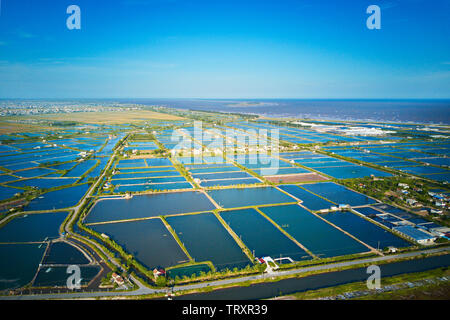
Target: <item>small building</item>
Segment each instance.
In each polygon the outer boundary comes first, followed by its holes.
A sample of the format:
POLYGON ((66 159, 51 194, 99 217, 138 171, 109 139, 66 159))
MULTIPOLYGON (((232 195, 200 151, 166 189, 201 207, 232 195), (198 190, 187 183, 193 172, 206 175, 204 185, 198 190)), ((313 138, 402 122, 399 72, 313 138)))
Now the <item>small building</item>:
POLYGON ((156 279, 161 276, 165 277, 166 276, 166 272, 164 268, 158 267, 160 268, 155 268, 153 271, 153 272, 155 279, 156 279))
POLYGON ((406 199, 406 203, 411 206, 415 206, 418 202, 417 200, 410 198, 408 199, 406 199))
POLYGON ((405 226, 401 226, 395 227, 392 229, 398 232, 407 238, 408 238, 420 244, 424 245, 433 244, 436 239, 436 237, 424 231, 417 229, 412 226, 408 225, 403 225, 405 226))
POLYGON ((393 246, 388 246, 388 248, 387 248, 389 253, 395 253, 399 250, 395 247, 393 246))
POLYGON ((115 273, 112 274, 112 279, 116 284, 120 286, 124 285, 124 279, 119 275, 115 273))

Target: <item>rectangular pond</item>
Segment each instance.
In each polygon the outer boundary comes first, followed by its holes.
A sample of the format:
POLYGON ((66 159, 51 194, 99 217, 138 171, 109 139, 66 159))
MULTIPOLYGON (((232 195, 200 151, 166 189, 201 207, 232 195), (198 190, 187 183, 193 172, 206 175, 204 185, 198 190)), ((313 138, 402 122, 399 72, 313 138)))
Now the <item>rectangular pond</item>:
POLYGON ((239 172, 231 172, 219 173, 199 174, 193 174, 192 176, 195 178, 203 180, 227 179, 246 178, 252 177, 251 175, 246 172, 242 171, 237 171, 239 172))
POLYGON ((321 258, 331 257, 344 255, 370 251, 367 247, 335 228, 306 210, 297 205, 287 205, 285 206, 264 207, 259 209, 314 254, 321 258))
POLYGON ((206 187, 227 186, 236 185, 234 186, 241 185, 247 185, 251 184, 262 183, 259 179, 255 178, 243 178, 239 179, 226 179, 212 180, 202 181, 199 186, 206 187))
POLYGON ((80 185, 46 193, 32 200, 29 204, 24 207, 24 211, 31 211, 50 210, 61 209, 70 207, 74 206, 81 200, 84 195, 88 190, 90 186, 88 183, 80 185))
POLYGON ((301 187, 307 190, 325 198, 337 204, 348 204, 351 206, 359 206, 376 203, 378 201, 362 194, 353 191, 341 185, 336 184, 332 182, 322 182, 324 183, 306 184, 301 185, 301 187))
POLYGON ((252 263, 250 261, 232 237, 215 216, 211 213, 204 213, 202 214, 188 215, 172 217, 167 217, 166 220, 170 224, 177 234, 181 241, 186 247, 191 256, 198 262, 205 261, 211 261, 218 270, 222 270, 227 268, 232 269, 235 267, 242 268, 252 263))
POLYGON ((40 262, 46 248, 46 245, 40 244, 0 244, 0 280, 0 291, 9 289, 16 289, 24 286, 30 283, 37 271, 40 262))
POLYGON ((174 190, 193 189, 193 186, 188 182, 176 182, 174 183, 159 183, 151 184, 129 185, 122 185, 118 186, 114 189, 114 193, 129 192, 141 192, 153 190, 151 191, 165 191, 174 190))
POLYGON ((232 208, 249 206, 271 204, 296 202, 296 200, 273 187, 259 187, 255 188, 238 188, 215 190, 210 190, 206 192, 223 208, 232 208))
POLYGON ((333 213, 321 214, 322 217, 351 234, 362 241, 374 248, 378 248, 383 249, 389 246, 400 247, 407 247, 411 245, 408 242, 386 230, 350 212, 331 212, 333 213))
POLYGON ((327 209, 334 205, 333 203, 319 197, 296 185, 280 185, 279 188, 287 192, 297 198, 303 201, 302 204, 309 209, 315 211, 323 209, 327 209))
POLYGON ((31 214, 16 217, 9 221, 7 224, 0 227, 0 242, 36 242, 43 241, 47 238, 51 239, 59 237, 59 228, 62 223, 69 213, 66 212, 58 212, 54 213, 31 214))
POLYGON ((175 193, 136 195, 129 199, 109 199, 99 200, 92 208, 85 220, 86 223, 131 219, 183 213, 205 211, 212 210, 216 208, 202 192, 177 192, 175 193))
POLYGON ((238 210, 226 211, 219 213, 224 220, 251 251, 254 252, 255 257, 261 258, 267 256, 271 256, 272 258, 289 257, 295 261, 311 259, 311 256, 280 231, 270 222, 254 209, 242 209, 238 210))
POLYGON ((150 270, 156 267, 161 267, 165 268, 179 264, 188 262, 188 258, 161 220, 158 218, 149 220, 107 224, 91 226, 92 229, 100 233, 104 233, 117 243, 124 248, 125 251, 132 255, 141 263, 150 270))
MULTIPOLYGON (((70 274, 67 273, 68 266, 42 266, 39 271, 33 283, 32 287, 67 287, 67 281, 70 274)), ((80 266, 80 272, 81 278, 80 285, 83 286, 87 285, 101 270, 100 266, 80 266)))

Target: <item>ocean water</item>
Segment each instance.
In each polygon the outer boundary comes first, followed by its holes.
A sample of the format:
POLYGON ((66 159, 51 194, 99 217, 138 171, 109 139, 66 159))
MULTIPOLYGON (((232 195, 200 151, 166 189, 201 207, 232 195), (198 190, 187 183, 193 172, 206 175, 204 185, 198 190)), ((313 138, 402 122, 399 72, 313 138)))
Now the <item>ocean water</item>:
POLYGON ((235 100, 189 99, 137 99, 130 102, 148 105, 161 105, 169 107, 197 110, 203 110, 264 115, 274 117, 293 117, 328 120, 350 120, 394 122, 432 123, 441 124, 450 124, 450 100, 370 100, 320 100, 276 99, 235 100))

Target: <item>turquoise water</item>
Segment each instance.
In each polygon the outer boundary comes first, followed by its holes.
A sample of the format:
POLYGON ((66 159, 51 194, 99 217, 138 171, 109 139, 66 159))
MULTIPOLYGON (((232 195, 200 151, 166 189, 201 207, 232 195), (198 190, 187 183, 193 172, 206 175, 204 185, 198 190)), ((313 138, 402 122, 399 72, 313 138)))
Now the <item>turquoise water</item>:
POLYGON ((247 247, 254 253, 255 257, 260 257, 271 256, 272 258, 289 257, 296 261, 308 259, 312 257, 282 233, 258 212, 253 209, 242 209, 240 210, 226 211, 219 213, 225 221, 242 240, 247 247))
POLYGON ((321 258, 326 257, 330 257, 369 251, 369 249, 355 240, 315 216, 311 213, 297 205, 289 205, 285 206, 264 207, 259 209, 287 232, 308 249, 321 258))
POLYGON ((241 249, 215 216, 211 213, 204 213, 202 214, 190 215, 171 217, 166 218, 167 222, 170 224, 186 247, 191 256, 198 262, 211 260, 217 270, 221 270, 227 268, 232 269, 235 267, 242 268, 251 263, 241 249))

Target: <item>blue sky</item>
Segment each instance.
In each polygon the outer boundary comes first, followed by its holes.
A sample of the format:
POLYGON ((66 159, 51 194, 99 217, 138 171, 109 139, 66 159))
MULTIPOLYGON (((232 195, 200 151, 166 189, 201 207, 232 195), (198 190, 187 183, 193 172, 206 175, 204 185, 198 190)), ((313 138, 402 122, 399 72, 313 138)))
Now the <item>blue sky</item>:
POLYGON ((450 23, 448 17, 450 2, 445 0, 367 1, 326 1, 320 0, 286 1, 259 1, 123 0, 0 0, 0 98, 450 98, 450 23), (81 7, 82 29, 69 31, 66 27, 67 8, 72 3, 81 7), (381 30, 366 29, 366 8, 373 3, 381 7, 381 30))

